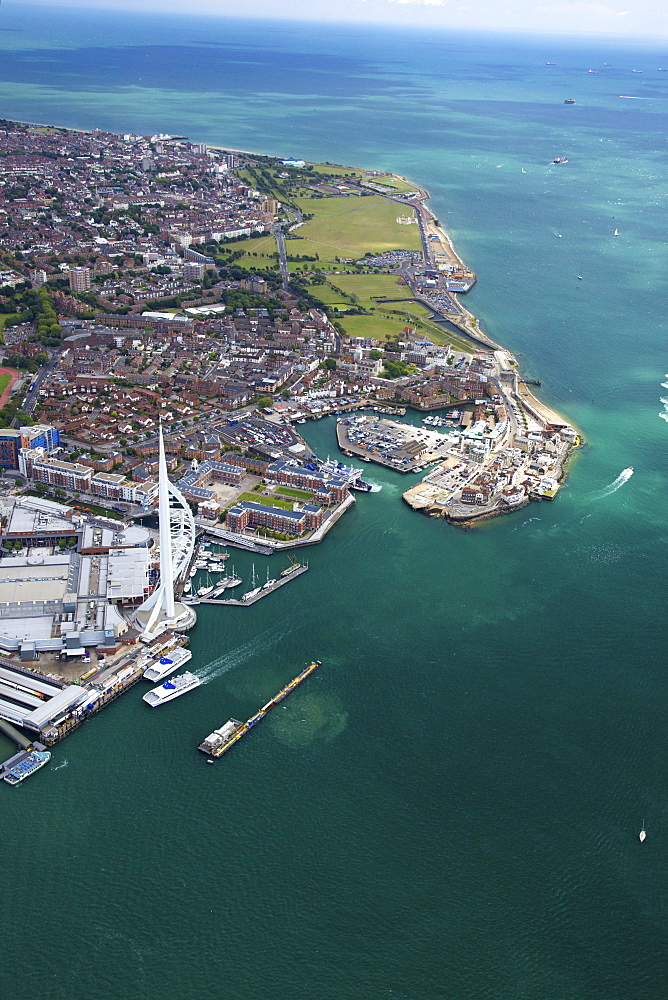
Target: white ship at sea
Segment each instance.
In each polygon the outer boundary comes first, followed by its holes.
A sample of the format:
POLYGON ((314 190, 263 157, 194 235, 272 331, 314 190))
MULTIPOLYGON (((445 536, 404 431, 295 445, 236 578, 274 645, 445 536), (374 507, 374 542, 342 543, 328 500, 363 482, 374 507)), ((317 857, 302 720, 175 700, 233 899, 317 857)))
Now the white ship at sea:
POLYGON ((154 683, 162 681, 188 662, 192 659, 192 655, 191 651, 183 647, 178 647, 168 654, 160 657, 158 661, 154 663, 144 671, 143 678, 154 683))
POLYGON ((143 696, 143 700, 152 707, 156 707, 183 695, 201 684, 200 678, 190 672, 186 671, 183 674, 166 681, 160 686, 148 692, 143 696))

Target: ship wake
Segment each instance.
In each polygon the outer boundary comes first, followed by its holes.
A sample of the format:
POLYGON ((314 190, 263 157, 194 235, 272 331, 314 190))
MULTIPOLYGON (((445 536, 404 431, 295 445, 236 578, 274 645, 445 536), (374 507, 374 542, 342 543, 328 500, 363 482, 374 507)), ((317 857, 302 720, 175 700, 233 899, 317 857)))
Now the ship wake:
POLYGON ((205 665, 198 673, 202 684, 206 684, 232 669, 246 662, 254 656, 267 651, 278 644, 293 629, 271 629, 262 633, 251 641, 243 644, 205 665))
POLYGON ((595 495, 595 499, 602 499, 615 493, 630 479, 634 472, 633 467, 628 467, 619 474, 615 480, 595 495))
MULTIPOLYGON (((659 416, 667 422, 668 422, 668 397, 660 397, 660 401, 664 407, 663 411, 659 413, 659 416)), ((668 389, 668 382, 661 383, 663 388, 668 389)), ((668 379, 668 372, 665 377, 668 379)))

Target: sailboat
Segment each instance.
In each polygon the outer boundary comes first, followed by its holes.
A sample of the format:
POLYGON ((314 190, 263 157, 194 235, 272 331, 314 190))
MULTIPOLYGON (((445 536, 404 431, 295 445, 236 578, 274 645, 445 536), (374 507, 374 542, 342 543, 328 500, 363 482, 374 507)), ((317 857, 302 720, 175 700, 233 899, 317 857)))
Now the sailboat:
POLYGON ((644 823, 644 819, 643 821, 642 828, 639 834, 639 840, 641 843, 645 841, 646 837, 646 832, 644 823))
POLYGON ((266 581, 262 589, 268 589, 276 583, 276 579, 269 579, 269 568, 267 565, 266 581))
POLYGON ((256 596, 262 588, 257 586, 255 571, 255 566, 253 562, 252 567, 251 582, 252 586, 250 590, 244 594, 243 594, 241 599, 245 602, 256 596))
POLYGON ((208 572, 207 571, 206 581, 206 585, 200 588, 197 592, 197 596, 201 598, 209 595, 213 590, 215 585, 211 583, 211 580, 208 572))

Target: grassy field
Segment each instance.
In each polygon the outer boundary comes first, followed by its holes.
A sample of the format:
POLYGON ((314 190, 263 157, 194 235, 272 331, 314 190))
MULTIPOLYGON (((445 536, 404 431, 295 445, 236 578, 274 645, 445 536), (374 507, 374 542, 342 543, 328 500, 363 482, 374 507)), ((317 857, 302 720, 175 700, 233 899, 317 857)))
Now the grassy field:
POLYGON ((380 177, 370 177, 366 178, 369 182, 380 185, 393 192, 404 193, 416 190, 416 186, 398 178, 386 176, 380 177))
POLYGON ((0 397, 2 394, 14 377, 14 373, 10 371, 5 370, 0 372, 0 397))
POLYGON ((308 501, 312 499, 312 493, 287 487, 281 487, 275 491, 278 494, 294 498, 300 500, 308 501))
POLYGON ((378 274, 348 275, 343 274, 330 276, 330 282, 348 294, 356 297, 362 306, 373 307, 376 303, 371 299, 378 297, 393 299, 408 299, 417 307, 406 285, 398 283, 398 276, 391 274, 378 274))
POLYGON ((404 327, 408 324, 404 321, 378 314, 362 316, 349 316, 343 315, 336 320, 343 328, 346 334, 352 337, 366 337, 380 340, 397 339, 405 339, 404 327))
POLYGON ((243 493, 238 497, 238 501, 249 501, 254 503, 258 503, 293 511, 293 504, 286 500, 281 500, 280 497, 269 496, 258 493, 243 493))
POLYGON ((277 251, 275 238, 270 235, 253 238, 249 238, 231 242, 221 242, 220 247, 221 251, 226 250, 232 253, 239 251, 243 251, 247 253, 259 252, 269 255, 277 251))
POLYGON ((396 218, 409 210, 379 196, 361 197, 351 195, 324 199, 310 198, 299 198, 299 206, 304 213, 313 214, 314 218, 303 225, 297 232, 306 239, 325 248, 325 252, 335 252, 334 256, 360 257, 369 251, 377 253, 395 249, 420 250, 419 230, 416 225, 406 226, 397 224, 396 218))
POLYGON ((263 257, 259 254, 256 256, 247 253, 242 257, 234 261, 232 266, 238 266, 245 269, 269 270, 273 270, 277 271, 279 266, 277 261, 268 256, 263 257))
POLYGON ((316 174, 326 176, 337 176, 353 175, 360 178, 365 176, 365 171, 359 168, 335 164, 307 164, 314 169, 310 171, 305 176, 316 174))

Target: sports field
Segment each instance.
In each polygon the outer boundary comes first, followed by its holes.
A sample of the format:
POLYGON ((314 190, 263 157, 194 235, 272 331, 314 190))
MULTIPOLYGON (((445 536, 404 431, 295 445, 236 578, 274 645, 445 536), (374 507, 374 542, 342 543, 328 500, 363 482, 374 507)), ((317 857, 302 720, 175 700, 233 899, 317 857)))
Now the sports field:
POLYGON ((0 406, 4 406, 9 398, 12 384, 21 376, 19 372, 10 368, 0 367, 0 406))

